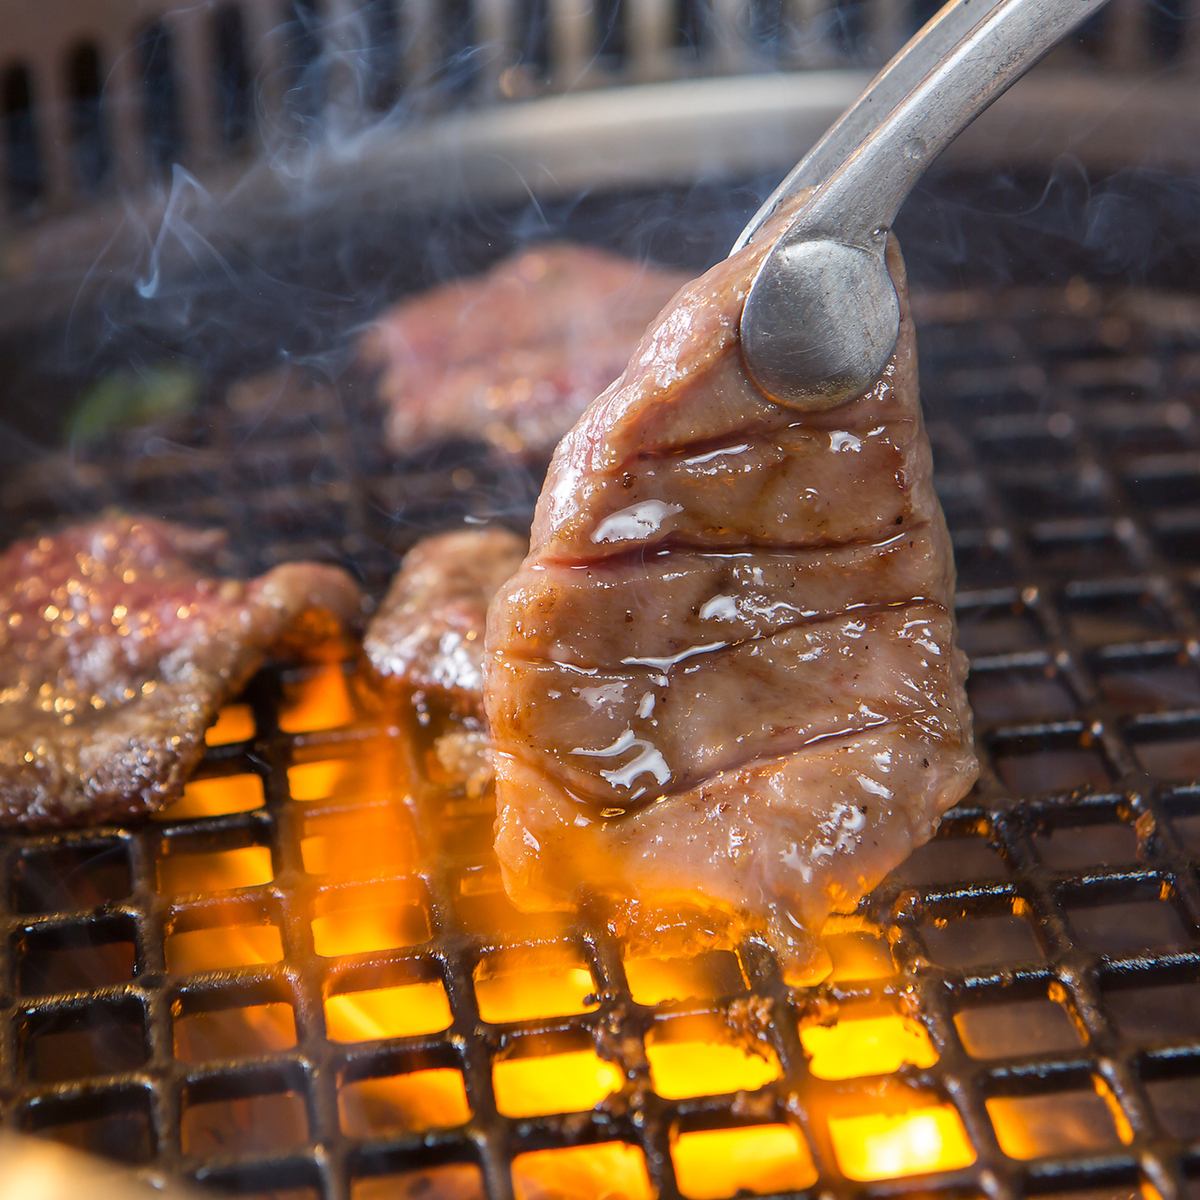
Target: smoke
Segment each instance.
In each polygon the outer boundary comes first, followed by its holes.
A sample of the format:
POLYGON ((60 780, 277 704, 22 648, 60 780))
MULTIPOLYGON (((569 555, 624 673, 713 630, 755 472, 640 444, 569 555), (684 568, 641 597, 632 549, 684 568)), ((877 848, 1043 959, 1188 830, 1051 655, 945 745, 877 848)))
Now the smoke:
POLYGON ((959 286, 963 284, 1056 283, 1080 274, 1101 282, 1191 289, 1195 274, 1188 264, 1200 249, 1200 233, 1193 215, 1200 210, 1200 179, 1135 164, 1103 175, 1095 175, 1077 158, 1063 154, 1045 171, 940 172, 923 183, 904 210, 897 225, 901 238, 920 253, 909 255, 910 272, 916 282, 928 286, 959 286))
MULTIPOLYGON (((437 19, 426 29, 401 18, 410 6, 374 0, 346 7, 292 0, 289 19, 267 31, 237 25, 228 6, 197 0, 192 12, 211 22, 216 47, 216 159, 201 169, 182 155, 183 108, 179 48, 160 27, 139 51, 165 115, 150 123, 145 162, 166 164, 148 188, 113 198, 112 220, 87 256, 67 257, 60 317, 0 333, 0 352, 11 365, 5 390, 3 462, 24 464, 50 446, 63 448, 80 473, 95 444, 81 442, 73 416, 90 396, 89 431, 99 410, 117 421, 156 411, 153 385, 166 378, 179 397, 181 372, 196 379, 194 410, 121 446, 129 460, 149 459, 165 445, 206 462, 229 419, 235 447, 298 429, 316 446, 315 455, 379 472, 389 469, 376 437, 346 428, 359 413, 378 426, 355 350, 362 328, 398 298, 480 269, 529 242, 558 237, 600 245, 667 266, 699 271, 724 253, 745 219, 827 117, 816 112, 812 129, 797 129, 791 116, 733 139, 707 136, 703 112, 679 148, 663 138, 662 160, 626 170, 655 115, 650 93, 591 92, 571 116, 556 101, 516 108, 506 130, 476 98, 493 88, 516 99, 535 89, 553 57, 545 30, 530 27, 507 49, 491 42, 478 5, 449 1, 427 6, 437 19), (136 379, 137 405, 95 404, 96 383, 136 379), (603 111, 627 104, 628 122, 616 136, 603 111), (262 75, 249 70, 263 50, 272 66, 262 75)), ((899 223, 914 281, 925 285, 1052 280, 1079 273, 1125 282, 1181 283, 1196 248, 1197 183, 1136 165, 1098 179, 1066 156, 1041 172, 994 170, 933 175, 913 196, 899 223)), ((464 489, 464 515, 515 517, 526 501, 528 471, 521 466, 515 476, 464 489)), ((576 76, 629 67, 633 51, 610 16, 602 38, 575 66, 576 76)), ((805 58, 831 37, 848 53, 866 50, 867 26, 788 32, 789 50, 805 58)), ((255 462, 253 478, 262 489, 296 482, 264 454, 255 462)), ((369 511, 416 523, 384 496, 370 496, 369 511)), ((745 85, 768 93, 792 86, 788 76, 763 76, 745 85)), ((701 22, 683 39, 697 56, 713 31, 701 22)), ((98 489, 82 485, 64 503, 94 507, 98 489)), ((778 46, 775 26, 763 33, 763 63, 778 46)), ((312 469, 301 482, 327 487, 328 471, 312 469)), ((138 487, 105 498, 161 498, 138 487)))
POLYGON ((164 244, 169 239, 175 239, 197 270, 212 265, 235 287, 238 281, 230 264, 188 219, 187 210, 191 199, 210 204, 212 199, 192 174, 177 163, 171 168, 171 187, 161 222, 148 250, 145 274, 134 279, 134 290, 143 301, 151 301, 158 297, 161 281, 161 262, 164 244))

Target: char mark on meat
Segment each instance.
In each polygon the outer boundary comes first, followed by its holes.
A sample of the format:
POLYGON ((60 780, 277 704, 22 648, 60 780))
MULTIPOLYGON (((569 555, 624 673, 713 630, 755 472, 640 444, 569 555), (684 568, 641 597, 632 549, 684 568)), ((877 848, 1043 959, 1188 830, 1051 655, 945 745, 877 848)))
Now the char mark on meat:
POLYGON ((6 676, 0 698, 0 827, 47 828, 143 817, 176 799, 204 752, 204 732, 272 650, 306 651, 326 643, 359 611, 358 587, 340 569, 309 563, 286 564, 250 581, 216 577, 212 567, 225 535, 145 518, 114 516, 11 545, 0 557, 0 660, 6 676))
POLYGON ((594 402, 557 449, 537 508, 529 557, 494 602, 489 618, 485 700, 494 740, 498 807, 497 848, 509 892, 521 906, 569 906, 584 892, 602 892, 628 905, 685 904, 722 912, 735 928, 762 928, 792 966, 807 965, 828 912, 849 907, 933 833, 941 813, 964 794, 978 773, 964 691, 966 660, 954 643, 952 550, 935 492, 917 388, 915 339, 899 251, 893 241, 887 259, 902 300, 901 332, 893 357, 872 389, 835 409, 813 413, 778 405, 756 388, 742 362, 737 326, 748 289, 771 237, 755 243, 687 286, 649 329, 623 375, 594 402))

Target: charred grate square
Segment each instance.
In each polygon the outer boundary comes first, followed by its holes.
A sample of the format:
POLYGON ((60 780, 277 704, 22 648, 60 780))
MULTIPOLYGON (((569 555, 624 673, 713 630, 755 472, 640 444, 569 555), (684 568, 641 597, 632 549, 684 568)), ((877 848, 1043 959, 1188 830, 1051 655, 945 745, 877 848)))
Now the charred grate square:
MULTIPOLYGON (((946 817, 938 837, 825 936, 833 972, 820 984, 789 983, 761 944, 715 947, 699 939, 659 958, 624 944, 599 912, 520 914, 506 900, 490 850, 492 800, 452 781, 437 756, 440 720, 384 722, 360 706, 352 664, 272 664, 220 715, 202 768, 177 806, 144 827, 5 839, 0 852, 0 1108, 8 1125, 121 1158, 152 1178, 178 1175, 233 1194, 371 1200, 389 1195, 719 1197, 738 1194, 1182 1196, 1200 1175, 1200 656, 1200 425, 1195 378, 1200 322, 1159 324, 1158 306, 1070 288, 920 297, 926 410, 960 573, 959 613, 985 770, 977 790, 946 817)), ((230 564, 252 570, 298 555, 345 561, 378 595, 398 554, 428 530, 470 518, 527 521, 542 465, 501 460, 465 443, 396 464, 384 460, 357 390, 313 379, 269 419, 258 420, 236 390, 213 398, 229 415, 132 451, 120 438, 80 458, 36 463, 2 484, 11 535, 115 502, 233 529, 230 564)))

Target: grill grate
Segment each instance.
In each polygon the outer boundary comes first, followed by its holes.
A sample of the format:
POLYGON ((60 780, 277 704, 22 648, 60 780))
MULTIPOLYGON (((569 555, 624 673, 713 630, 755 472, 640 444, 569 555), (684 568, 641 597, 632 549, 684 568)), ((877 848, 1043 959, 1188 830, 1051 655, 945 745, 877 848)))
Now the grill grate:
MULTIPOLYGON (((129 1159, 148 1175, 184 1175, 243 1194, 377 1198, 424 1180, 436 1195, 544 1196, 550 1178, 569 1196, 621 1182, 634 1194, 719 1196, 742 1187, 839 1195, 1189 1194, 1200 1175, 1200 627, 1200 312, 1194 303, 1151 294, 1108 297, 1075 282, 1064 289, 924 295, 920 300, 924 400, 960 569, 959 612, 985 769, 978 789, 946 818, 938 837, 829 933, 835 975, 819 988, 789 987, 761 945, 692 951, 686 964, 634 959, 598 914, 522 916, 506 905, 490 855, 491 801, 445 784, 430 745, 441 724, 386 726, 357 706, 351 666, 272 666, 225 715, 186 805, 147 827, 8 839, 0 849, 0 1102, 7 1123, 129 1159)), ((43 462, 5 484, 4 507, 16 529, 117 501, 257 534, 233 552, 251 570, 289 556, 339 557, 379 590, 396 553, 430 527, 470 515, 522 517, 536 489, 536 470, 488 461, 464 446, 395 470, 378 456, 352 386, 330 404, 324 388, 286 379, 284 403, 69 463, 43 462)))

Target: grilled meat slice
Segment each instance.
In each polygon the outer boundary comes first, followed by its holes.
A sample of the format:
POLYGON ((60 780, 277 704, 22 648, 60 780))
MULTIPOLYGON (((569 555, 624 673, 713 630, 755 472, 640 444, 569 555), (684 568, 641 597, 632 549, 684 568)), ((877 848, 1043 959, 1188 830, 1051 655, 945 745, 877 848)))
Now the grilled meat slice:
POLYGON ((286 643, 300 649, 320 644, 358 611, 358 587, 337 568, 305 563, 283 565, 252 581, 212 577, 211 567, 225 535, 144 518, 112 516, 12 545, 0 556, 0 657, 5 681, 0 696, 0 825, 39 829, 145 816, 175 799, 204 751, 204 733, 223 703, 241 688, 269 651, 286 643))
POLYGON ((481 711, 483 652, 487 607, 498 589, 520 565, 526 550, 526 541, 501 526, 450 532, 423 539, 408 552, 363 640, 366 654, 376 676, 383 682, 450 701, 454 707, 470 713, 481 711))
POLYGON ((479 438, 507 452, 545 457, 591 401, 622 371, 647 324, 685 281, 687 277, 583 246, 548 242, 516 254, 476 279, 449 283, 402 303, 383 315, 364 336, 360 352, 365 363, 380 369, 379 392, 389 408, 385 435, 395 453, 407 453, 429 441, 479 438))
POLYGON ((490 740, 485 729, 480 728, 464 727, 443 734, 435 740, 432 749, 439 766, 449 779, 463 786, 469 798, 479 798, 493 781, 490 740))
POLYGON ((868 393, 830 411, 813 413, 776 405, 756 388, 741 362, 737 322, 767 240, 747 248, 683 289, 646 335, 623 376, 595 401, 556 451, 537 509, 530 556, 497 597, 489 618, 485 700, 494 740, 498 806, 497 848, 507 889, 520 906, 568 905, 580 891, 603 891, 629 907, 680 903, 726 914, 734 928, 763 927, 790 966, 807 968, 827 913, 853 904, 932 833, 942 812, 965 793, 978 773, 963 686, 967 663, 954 644, 952 551, 936 496, 917 390, 915 339, 898 248, 889 249, 889 266, 903 300, 902 329, 893 359, 868 393))

